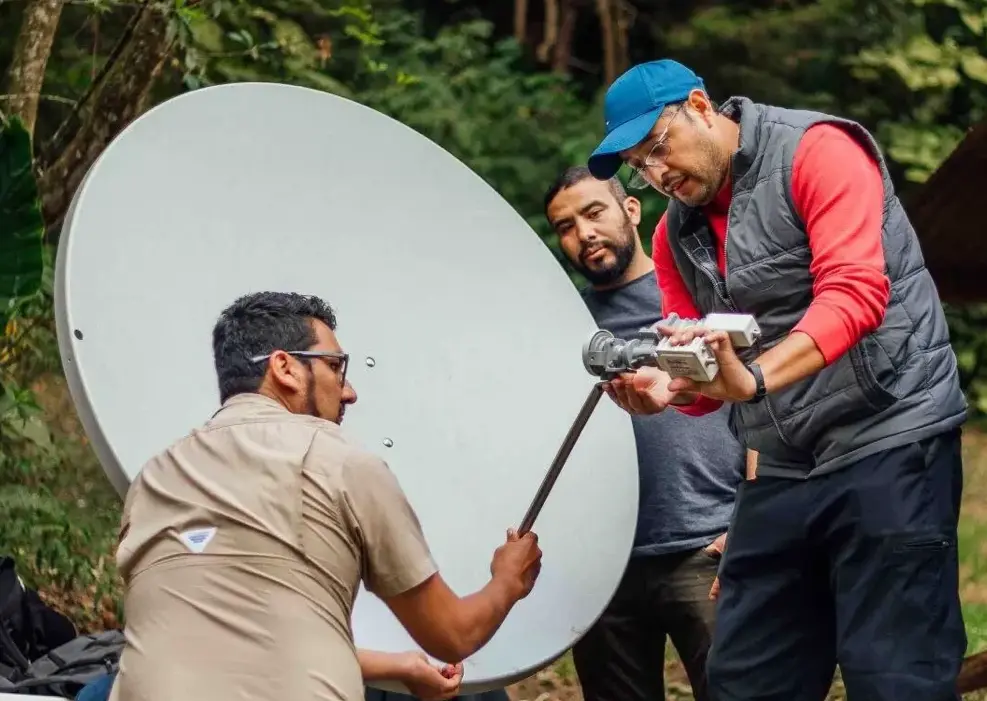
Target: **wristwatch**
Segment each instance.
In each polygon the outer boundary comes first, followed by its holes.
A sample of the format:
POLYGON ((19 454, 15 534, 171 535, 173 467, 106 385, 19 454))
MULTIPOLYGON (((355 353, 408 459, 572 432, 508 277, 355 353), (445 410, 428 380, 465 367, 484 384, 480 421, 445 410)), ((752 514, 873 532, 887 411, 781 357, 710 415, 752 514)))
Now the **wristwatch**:
POLYGON ((756 362, 749 362, 746 366, 755 378, 755 391, 753 397, 747 401, 749 403, 759 403, 766 395, 766 391, 763 374, 762 370, 756 362))

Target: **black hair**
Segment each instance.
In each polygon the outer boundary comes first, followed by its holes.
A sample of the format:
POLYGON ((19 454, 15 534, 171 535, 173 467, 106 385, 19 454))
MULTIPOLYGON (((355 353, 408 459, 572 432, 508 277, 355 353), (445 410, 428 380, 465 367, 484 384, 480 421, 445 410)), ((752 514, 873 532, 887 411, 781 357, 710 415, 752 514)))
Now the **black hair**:
MULTIPOLYGON (((548 208, 559 192, 575 185, 584 180, 595 177, 586 166, 573 166, 566 169, 551 185, 544 196, 543 207, 543 212, 547 215, 548 208)), ((613 175, 607 182, 611 191, 618 203, 623 203, 628 196, 619 178, 613 175)))
POLYGON ((311 321, 322 321, 331 329, 336 329, 336 317, 330 305, 317 297, 293 293, 271 292, 258 292, 242 296, 222 311, 214 327, 212 337, 214 358, 221 403, 237 394, 257 391, 266 373, 267 363, 250 361, 252 357, 269 354, 277 350, 293 351, 309 349, 318 341, 311 321))

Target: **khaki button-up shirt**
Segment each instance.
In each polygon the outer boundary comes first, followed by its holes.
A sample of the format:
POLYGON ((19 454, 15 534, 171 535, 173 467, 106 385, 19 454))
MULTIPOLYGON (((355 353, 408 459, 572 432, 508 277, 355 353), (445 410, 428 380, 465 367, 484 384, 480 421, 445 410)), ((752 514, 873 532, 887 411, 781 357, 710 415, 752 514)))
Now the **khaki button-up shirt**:
POLYGON ((256 393, 232 397, 211 420, 148 462, 130 488, 125 501, 117 560, 125 585, 126 645, 110 701, 362 701, 364 688, 350 626, 350 616, 361 578, 378 597, 390 597, 417 586, 437 571, 416 516, 393 474, 382 460, 346 441, 338 425, 312 416, 292 414, 276 402, 256 393))

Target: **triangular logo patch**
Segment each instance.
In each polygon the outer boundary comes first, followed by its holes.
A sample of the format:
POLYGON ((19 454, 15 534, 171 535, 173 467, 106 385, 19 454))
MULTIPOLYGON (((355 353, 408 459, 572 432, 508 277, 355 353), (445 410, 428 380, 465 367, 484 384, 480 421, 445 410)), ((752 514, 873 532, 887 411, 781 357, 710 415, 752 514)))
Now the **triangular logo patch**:
POLYGON ((216 533, 216 527, 208 527, 204 528, 194 529, 183 532, 180 536, 181 540, 192 553, 202 553, 216 533))

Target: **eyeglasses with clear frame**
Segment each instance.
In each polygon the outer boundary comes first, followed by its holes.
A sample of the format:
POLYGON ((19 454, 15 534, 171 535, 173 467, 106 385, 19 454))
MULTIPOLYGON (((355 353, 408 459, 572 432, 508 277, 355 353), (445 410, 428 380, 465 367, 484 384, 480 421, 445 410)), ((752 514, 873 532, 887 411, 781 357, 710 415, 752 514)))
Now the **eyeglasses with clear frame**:
MULTIPOLYGON (((332 359, 339 361, 339 367, 334 367, 330 363, 330 369, 339 376, 339 383, 341 387, 345 387, 349 358, 348 353, 332 351, 304 350, 306 351, 283 351, 292 356, 300 358, 320 358, 325 360, 332 359)), ((270 354, 254 356, 249 360, 253 363, 266 362, 274 353, 270 354)))
POLYGON ((655 143, 644 160, 644 165, 640 168, 632 168, 632 173, 627 186, 633 189, 643 189, 649 186, 653 187, 660 192, 651 181, 646 173, 646 168, 657 166, 670 155, 670 147, 668 143, 668 130, 684 106, 680 105, 671 117, 655 143))

